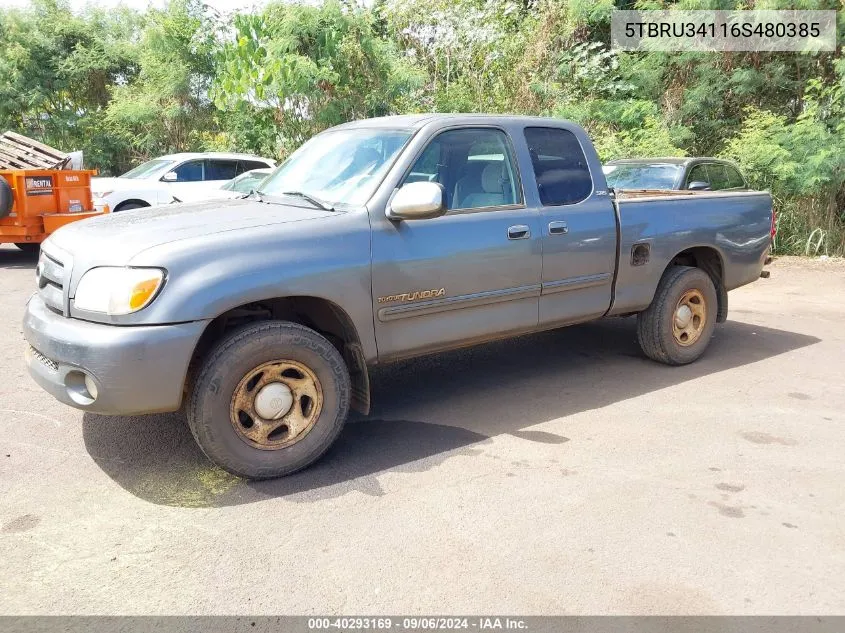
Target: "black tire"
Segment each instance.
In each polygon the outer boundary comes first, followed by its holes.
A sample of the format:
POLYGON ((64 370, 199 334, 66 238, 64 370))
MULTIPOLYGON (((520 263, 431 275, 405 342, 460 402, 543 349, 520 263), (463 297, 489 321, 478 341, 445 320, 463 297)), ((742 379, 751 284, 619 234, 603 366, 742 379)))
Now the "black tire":
POLYGON ((24 253, 28 255, 32 255, 37 256, 40 252, 41 244, 36 242, 27 242, 23 243, 15 243, 15 246, 24 253))
POLYGON ((8 216, 11 211, 14 201, 13 193, 11 187, 4 177, 0 176, 0 219, 8 216))
POLYGON ((118 212, 147 207, 151 205, 139 203, 131 202, 129 203, 125 203, 121 205, 118 205, 114 212, 118 212))
POLYGON ((284 476, 306 467, 321 457, 339 435, 348 414, 351 390, 348 370, 340 353, 329 341, 315 331, 297 324, 281 321, 265 321, 241 328, 221 341, 200 364, 201 368, 190 392, 187 407, 187 419, 194 438, 207 457, 224 469, 236 475, 252 479, 263 479, 284 476), (322 390, 322 407, 312 427, 297 441, 289 446, 268 450, 252 446, 236 430, 230 414, 233 396, 242 379, 261 364, 284 359, 306 365, 316 376, 322 390))
POLYGON ((638 314, 637 325, 638 340, 641 348, 648 357, 656 361, 671 365, 681 365, 693 362, 703 354, 711 339, 715 328, 718 309, 717 293, 712 280, 706 272, 698 268, 682 266, 673 266, 664 273, 651 304, 646 310, 638 314), (680 301, 688 292, 697 290, 704 299, 705 319, 697 339, 690 344, 684 345, 676 339, 673 328, 676 310, 680 301))

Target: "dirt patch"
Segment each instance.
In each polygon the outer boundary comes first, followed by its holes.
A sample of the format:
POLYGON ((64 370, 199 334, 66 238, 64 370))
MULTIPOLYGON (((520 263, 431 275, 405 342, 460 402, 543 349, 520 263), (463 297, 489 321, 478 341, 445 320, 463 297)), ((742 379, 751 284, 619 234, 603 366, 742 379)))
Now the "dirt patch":
POLYGON ((734 518, 744 518, 745 515, 742 507, 735 506, 731 506, 717 502, 711 501, 709 505, 718 509, 720 514, 727 517, 734 518))
POLYGON ((745 489, 745 485, 741 484, 718 483, 715 487, 720 490, 730 492, 740 492, 745 489))
POLYGON ((784 438, 776 436, 763 432, 749 431, 751 432, 743 432, 739 435, 748 441, 757 444, 762 444, 766 445, 771 444, 778 444, 788 446, 792 446, 797 445, 797 441, 791 438, 784 438))
POLYGON ((3 524, 2 528, 0 528, 0 532, 5 533, 20 533, 29 531, 36 527, 40 521, 40 517, 36 515, 28 514, 18 517, 3 524))
POLYGON ((787 256, 776 256, 771 266, 774 269, 795 269, 832 271, 839 270, 845 271, 845 258, 839 257, 809 257, 787 256))

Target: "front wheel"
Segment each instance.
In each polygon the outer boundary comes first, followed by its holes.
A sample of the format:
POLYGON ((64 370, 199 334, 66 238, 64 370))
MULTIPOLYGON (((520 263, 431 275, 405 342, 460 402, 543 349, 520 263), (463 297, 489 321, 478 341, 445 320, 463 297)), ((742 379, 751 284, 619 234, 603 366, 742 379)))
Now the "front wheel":
POLYGON ((203 451, 211 460, 231 473, 251 479, 261 479, 283 476, 304 468, 318 459, 336 439, 347 417, 351 392, 348 370, 338 350, 325 338, 311 329, 290 322, 270 321, 251 325, 237 331, 222 341, 207 357, 192 388, 187 407, 187 417, 192 434, 203 451))
POLYGON ((718 306, 717 294, 712 280, 706 272, 698 268, 682 266, 676 266, 667 270, 660 282, 651 305, 638 315, 637 325, 638 341, 644 353, 653 360, 672 365, 681 365, 693 362, 703 354, 711 339, 715 328, 718 306))

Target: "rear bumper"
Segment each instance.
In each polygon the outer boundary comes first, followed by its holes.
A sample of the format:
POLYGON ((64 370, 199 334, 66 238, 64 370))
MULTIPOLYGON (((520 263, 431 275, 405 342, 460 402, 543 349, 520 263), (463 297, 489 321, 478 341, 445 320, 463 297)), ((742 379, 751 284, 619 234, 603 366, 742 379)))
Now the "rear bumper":
POLYGON ((139 326, 118 326, 88 322, 61 316, 51 311, 36 294, 28 302, 23 325, 24 336, 31 346, 26 355, 29 373, 42 388, 61 402, 80 409, 106 415, 126 415, 178 410, 180 406, 189 362, 207 322, 201 321, 169 325, 139 326), (94 400, 80 392, 83 373, 93 379, 98 394, 94 400))

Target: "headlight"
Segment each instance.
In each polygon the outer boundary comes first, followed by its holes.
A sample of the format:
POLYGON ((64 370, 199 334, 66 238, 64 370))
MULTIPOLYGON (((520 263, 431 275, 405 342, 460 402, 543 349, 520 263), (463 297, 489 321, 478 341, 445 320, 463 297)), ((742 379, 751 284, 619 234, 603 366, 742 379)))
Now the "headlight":
POLYGON ((99 198, 104 198, 114 192, 110 191, 92 191, 92 197, 99 198))
POLYGON ((161 269, 149 268, 99 267, 90 270, 84 274, 76 289, 74 304, 76 309, 113 315, 123 315, 138 311, 150 303, 156 295, 164 280, 164 273, 161 269))

